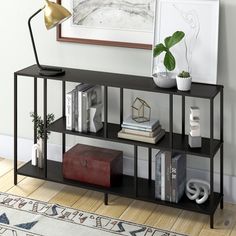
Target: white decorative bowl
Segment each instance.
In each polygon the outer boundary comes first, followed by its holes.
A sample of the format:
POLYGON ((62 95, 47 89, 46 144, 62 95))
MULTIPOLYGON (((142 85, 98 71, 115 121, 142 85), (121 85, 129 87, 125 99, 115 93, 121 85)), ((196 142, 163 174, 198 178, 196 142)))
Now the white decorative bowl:
POLYGON ((177 76, 176 75, 177 86, 178 90, 183 91, 189 91, 191 89, 192 77, 184 78, 177 76))
POLYGON ((176 74, 171 72, 158 72, 160 73, 153 74, 153 80, 156 85, 161 88, 171 88, 176 87, 176 74))

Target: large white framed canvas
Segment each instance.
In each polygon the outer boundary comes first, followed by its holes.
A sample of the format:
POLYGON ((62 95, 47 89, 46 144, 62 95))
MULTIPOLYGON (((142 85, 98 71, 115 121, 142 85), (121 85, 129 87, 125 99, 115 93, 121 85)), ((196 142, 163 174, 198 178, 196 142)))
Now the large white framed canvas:
MULTIPOLYGON (((217 83, 218 45, 219 25, 219 0, 157 0, 155 9, 154 36, 154 46, 159 43, 164 41, 166 37, 171 35, 176 31, 181 31, 185 32, 185 38, 181 42, 181 43, 175 46, 171 50, 176 59, 176 67, 174 72, 178 73, 183 70, 189 70, 192 76, 193 82, 197 82, 215 84, 217 83)), ((153 58, 152 69, 152 74, 158 71, 163 70, 162 65, 163 57, 153 58)))
POLYGON ((91 44, 104 45, 130 47, 137 48, 150 49, 152 48, 153 38, 153 33, 154 11, 155 0, 57 0, 57 2, 68 9, 72 14, 71 18, 58 27, 58 32, 57 39, 60 41, 74 42, 91 44))

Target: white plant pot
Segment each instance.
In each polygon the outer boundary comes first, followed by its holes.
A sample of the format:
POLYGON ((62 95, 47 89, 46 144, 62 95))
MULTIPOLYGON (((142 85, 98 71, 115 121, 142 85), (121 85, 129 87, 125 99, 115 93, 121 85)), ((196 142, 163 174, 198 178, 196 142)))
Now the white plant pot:
POLYGON ((178 90, 183 91, 189 91, 191 89, 192 77, 184 78, 177 76, 176 77, 177 86, 178 90))
POLYGON ((161 72, 153 74, 153 80, 156 85, 161 88, 171 88, 176 87, 176 75, 175 73, 167 72, 168 73, 164 72, 161 72))

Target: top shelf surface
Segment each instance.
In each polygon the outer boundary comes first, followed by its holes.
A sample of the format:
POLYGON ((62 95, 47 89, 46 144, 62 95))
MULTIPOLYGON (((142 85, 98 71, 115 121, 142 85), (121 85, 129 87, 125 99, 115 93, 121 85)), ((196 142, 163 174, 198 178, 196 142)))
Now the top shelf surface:
POLYGON ((152 77, 138 76, 132 75, 111 73, 105 72, 93 71, 77 69, 67 68, 62 68, 66 71, 65 75, 56 77, 46 77, 39 74, 39 69, 36 64, 26 68, 19 71, 15 72, 16 75, 21 76, 43 78, 55 80, 82 83, 86 83, 95 85, 99 85, 111 87, 115 87, 127 89, 139 90, 160 93, 170 94, 177 95, 210 99, 215 97, 219 93, 223 87, 222 85, 214 85, 198 83, 192 83, 191 91, 185 92, 178 91, 176 88, 170 89, 163 89, 156 86, 153 81, 152 77))

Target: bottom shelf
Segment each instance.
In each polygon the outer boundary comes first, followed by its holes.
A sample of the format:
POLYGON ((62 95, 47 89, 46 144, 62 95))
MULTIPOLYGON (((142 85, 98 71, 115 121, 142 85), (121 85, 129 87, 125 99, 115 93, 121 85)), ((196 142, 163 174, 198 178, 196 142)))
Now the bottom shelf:
POLYGON ((66 179, 63 178, 62 173, 62 163, 53 161, 48 161, 48 175, 46 179, 44 175, 44 170, 37 167, 32 166, 30 161, 23 166, 18 169, 17 174, 46 180, 59 183, 88 189, 98 191, 135 199, 151 202, 166 206, 187 210, 209 215, 213 215, 217 208, 223 196, 218 193, 214 193, 212 204, 209 200, 203 204, 199 205, 193 201, 189 200, 185 195, 178 204, 155 199, 155 182, 151 180, 151 184, 147 179, 138 178, 138 191, 136 197, 135 190, 134 177, 125 175, 123 175, 123 181, 122 185, 109 188, 107 188, 66 179))

